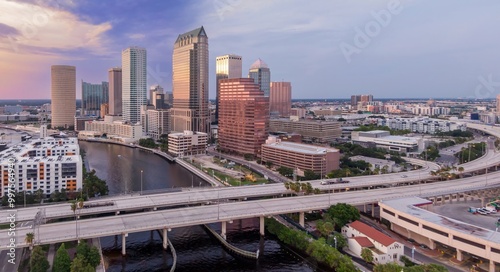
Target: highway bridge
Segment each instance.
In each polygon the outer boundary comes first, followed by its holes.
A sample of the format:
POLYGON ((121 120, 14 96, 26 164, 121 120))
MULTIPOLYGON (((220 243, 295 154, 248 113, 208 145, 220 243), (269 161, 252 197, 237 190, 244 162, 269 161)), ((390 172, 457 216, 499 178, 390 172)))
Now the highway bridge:
MULTIPOLYGON (((399 174, 391 174, 349 178, 350 184, 321 185, 319 180, 311 182, 313 186, 330 193, 307 196, 299 196, 241 201, 247 198, 269 196, 279 196, 291 193, 280 184, 204 189, 165 194, 141 196, 120 196, 92 202, 113 201, 114 205, 78 210, 81 220, 46 224, 37 227, 35 238, 37 244, 44 244, 115 235, 122 235, 122 253, 125 254, 126 237, 129 233, 153 230, 162 230, 166 245, 167 229, 196 225, 221 222, 223 233, 227 223, 233 220, 258 217, 260 221, 260 233, 264 232, 264 217, 281 214, 300 213, 300 223, 303 224, 304 212, 324 209, 335 203, 346 203, 354 205, 376 203, 381 200, 413 196, 427 197, 460 193, 483 188, 496 187, 500 186, 500 172, 496 172, 453 180, 422 184, 420 181, 432 178, 429 173, 440 168, 435 164, 425 161, 422 169, 404 173, 408 176, 404 178, 399 174), (412 184, 412 185, 379 189, 371 189, 381 185, 412 184), (85 216, 111 212, 114 215, 96 218, 85 218, 85 216), (121 211, 141 210, 141 212, 128 214, 120 214, 121 211), (232 200, 241 200, 228 203, 222 201, 232 200), (362 191, 352 191, 356 189, 366 189, 362 191)), ((465 165, 466 170, 487 173, 483 169, 495 170, 500 164, 500 156, 490 144, 485 156, 465 165)), ((67 203, 44 207, 47 219, 74 216, 67 203)), ((16 220, 22 221, 32 219, 40 208, 27 208, 16 210, 16 220)), ((28 227, 16 229, 16 247, 29 246, 23 241, 26 233, 35 231, 28 227)), ((0 230, 0 249, 7 249, 10 242, 7 230, 0 230)), ((4 222, 13 210, 2 210, 0 214, 0 222, 4 222)), ((500 137, 500 129, 495 130, 491 129, 492 136, 500 137)))
MULTIPOLYGON (((500 186, 500 172, 489 173, 488 185, 485 184, 485 177, 480 175, 468 178, 418 185, 359 191, 279 198, 216 204, 191 207, 181 207, 174 209, 160 210, 130 214, 78 220, 78 224, 74 221, 46 224, 40 226, 36 231, 36 244, 46 244, 69 241, 79 239, 85 239, 116 235, 121 235, 124 242, 129 233, 157 230, 163 230, 165 235, 168 229, 211 223, 222 222, 224 231, 226 223, 233 220, 249 218, 260 218, 260 233, 264 234, 264 217, 275 215, 293 213, 300 213, 300 223, 303 224, 304 212, 325 209, 336 203, 346 203, 354 205, 359 205, 367 203, 377 203, 378 201, 413 196, 425 196, 447 195, 477 189, 479 184, 482 187, 495 187, 500 186)), ((16 229, 16 247, 22 247, 29 246, 23 241, 26 233, 35 231, 29 227, 16 229)), ((9 244, 8 230, 0 230, 0 250, 7 249, 9 244)), ((125 242, 121 252, 125 254, 125 242)))

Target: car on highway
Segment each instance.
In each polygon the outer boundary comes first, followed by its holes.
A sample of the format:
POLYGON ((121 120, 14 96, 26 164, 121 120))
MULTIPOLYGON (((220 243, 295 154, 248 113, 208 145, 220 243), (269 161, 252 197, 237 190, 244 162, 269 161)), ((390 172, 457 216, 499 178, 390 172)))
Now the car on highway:
POLYGON ((409 177, 406 175, 401 175, 402 179, 403 178, 409 177))

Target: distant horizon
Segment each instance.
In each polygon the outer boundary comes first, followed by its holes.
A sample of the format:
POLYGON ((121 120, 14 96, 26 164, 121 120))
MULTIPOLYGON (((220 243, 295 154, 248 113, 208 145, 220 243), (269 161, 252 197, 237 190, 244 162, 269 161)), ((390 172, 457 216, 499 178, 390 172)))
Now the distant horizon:
MULTIPOLYGON (((399 101, 404 100, 419 100, 426 101, 431 99, 434 100, 441 100, 464 101, 494 101, 497 99, 493 98, 476 99, 468 98, 452 98, 448 97, 430 98, 403 98, 389 97, 387 98, 374 98, 373 102, 374 101, 380 101, 395 100, 399 101)), ((349 101, 352 99, 349 97, 347 98, 291 98, 292 102, 297 101, 316 101, 320 102, 324 101, 328 102, 339 101, 349 101)), ((43 102, 51 101, 51 98, 43 98, 39 99, 0 99, 0 106, 2 106, 6 103, 26 102, 45 101, 43 102)), ((77 102, 81 102, 82 99, 76 99, 77 102)), ((208 101, 215 101, 215 98, 211 99, 208 101)))

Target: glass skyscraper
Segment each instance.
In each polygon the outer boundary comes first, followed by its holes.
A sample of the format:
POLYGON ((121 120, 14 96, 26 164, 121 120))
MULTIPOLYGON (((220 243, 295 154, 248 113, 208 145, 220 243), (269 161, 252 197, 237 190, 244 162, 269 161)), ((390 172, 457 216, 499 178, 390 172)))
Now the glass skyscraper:
POLYGON ((90 116, 105 117, 100 115, 101 104, 108 103, 109 86, 108 82, 103 82, 100 84, 93 84, 82 81, 82 114, 86 116, 90 116))
POLYGON ((266 63, 259 58, 259 59, 252 64, 250 68, 248 77, 253 78, 255 83, 259 85, 260 89, 264 92, 264 96, 269 97, 270 93, 270 89, 271 75, 270 70, 266 63))
POLYGON ((172 80, 173 102, 173 107, 171 110, 171 117, 172 121, 171 126, 172 131, 181 132, 185 130, 194 131, 198 131, 207 133, 209 129, 209 121, 208 98, 209 89, 208 82, 208 61, 209 57, 208 42, 208 38, 203 27, 188 32, 180 35, 179 35, 174 45, 173 56, 173 76, 172 80))

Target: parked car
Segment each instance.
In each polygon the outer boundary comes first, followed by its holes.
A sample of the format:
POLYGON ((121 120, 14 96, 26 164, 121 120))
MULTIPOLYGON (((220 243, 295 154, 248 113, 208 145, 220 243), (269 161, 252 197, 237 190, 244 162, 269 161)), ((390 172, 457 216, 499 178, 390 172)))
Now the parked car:
POLYGON ((425 249, 429 249, 427 248, 429 247, 424 244, 420 244, 420 248, 425 249))
POLYGON ((476 212, 483 215, 488 215, 488 213, 480 209, 479 208, 476 212))
POLYGON ((416 241, 414 239, 410 238, 408 238, 407 241, 411 243, 416 243, 416 241))

